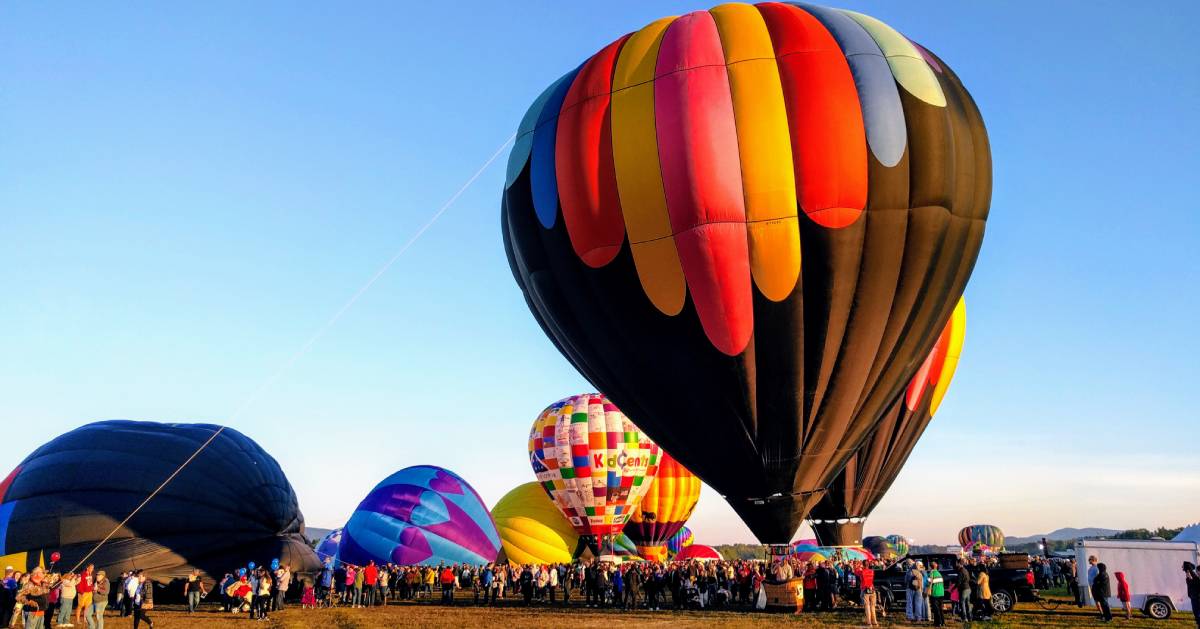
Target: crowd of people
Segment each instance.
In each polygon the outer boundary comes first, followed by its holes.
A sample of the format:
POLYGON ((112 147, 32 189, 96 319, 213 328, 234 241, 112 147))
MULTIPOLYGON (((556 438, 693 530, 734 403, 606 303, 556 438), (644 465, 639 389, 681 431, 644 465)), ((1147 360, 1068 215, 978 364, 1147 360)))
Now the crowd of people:
MULTIPOLYGON (((881 561, 835 559, 806 562, 787 556, 770 561, 740 560, 614 563, 590 560, 548 565, 509 564, 416 566, 336 564, 328 559, 318 574, 294 576, 288 565, 273 561, 270 567, 252 564, 227 573, 214 589, 225 612, 243 614, 260 621, 298 599, 302 607, 375 607, 395 602, 439 599, 444 604, 567 606, 574 600, 585 607, 627 610, 712 609, 764 609, 768 585, 796 583, 795 613, 821 613, 859 609, 867 626, 879 626, 878 614, 886 617, 888 596, 882 596, 876 585, 877 571, 892 567, 881 561)), ((154 586, 142 571, 125 572, 112 584, 104 571, 89 565, 79 574, 36 568, 25 574, 7 567, 0 591, 0 627, 31 629, 83 626, 103 629, 106 609, 132 619, 132 626, 153 628, 154 586)), ((958 621, 987 620, 993 615, 990 574, 996 566, 995 558, 964 558, 951 567, 906 558, 897 565, 905 584, 904 612, 907 622, 946 626, 946 607, 958 621)), ((1125 574, 1089 557, 1086 582, 1103 622, 1113 619, 1108 600, 1114 591, 1128 619, 1132 613, 1129 583, 1125 574)), ((1077 586, 1075 560, 1034 557, 1030 562, 1029 584, 1040 588, 1068 586, 1081 607, 1085 601, 1077 586)), ((195 613, 210 592, 198 569, 181 582, 188 613, 195 613)), ((1200 629, 1200 575, 1194 565, 1183 564, 1187 588, 1200 629)))

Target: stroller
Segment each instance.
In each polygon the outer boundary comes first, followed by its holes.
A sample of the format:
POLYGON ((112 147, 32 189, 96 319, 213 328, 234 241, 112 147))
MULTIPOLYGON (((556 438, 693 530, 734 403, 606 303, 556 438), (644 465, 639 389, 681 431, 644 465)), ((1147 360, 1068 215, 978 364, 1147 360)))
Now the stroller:
POLYGON ((688 585, 683 590, 683 603, 686 608, 696 610, 703 608, 699 588, 694 585, 688 585))

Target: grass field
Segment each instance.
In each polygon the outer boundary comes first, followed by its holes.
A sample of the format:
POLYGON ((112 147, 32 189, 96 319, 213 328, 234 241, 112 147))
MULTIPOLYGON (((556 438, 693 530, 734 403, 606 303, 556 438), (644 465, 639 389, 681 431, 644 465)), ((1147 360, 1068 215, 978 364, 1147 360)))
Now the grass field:
MULTIPOLYGON (((862 626, 860 613, 848 611, 833 614, 801 615, 769 613, 688 611, 628 612, 574 608, 523 607, 513 603, 494 608, 481 608, 460 600, 460 605, 449 607, 428 603, 405 603, 367 609, 333 609, 305 610, 293 608, 274 614, 265 622, 250 621, 245 616, 221 613, 213 606, 190 616, 182 608, 170 606, 152 611, 157 629, 187 628, 220 629, 239 627, 265 627, 275 629, 322 627, 350 629, 413 627, 505 627, 516 629, 548 627, 613 629, 618 624, 623 627, 710 627, 715 625, 745 627, 791 627, 862 626)), ((1111 625, 1102 625, 1093 610, 1082 610, 1066 603, 1053 612, 1045 611, 1035 604, 1023 603, 1012 612, 993 622, 976 622, 972 626, 984 628, 1113 627, 1137 627, 1160 629, 1192 629, 1195 625, 1190 613, 1177 613, 1166 621, 1154 621, 1135 612, 1133 620, 1115 619, 1111 625)), ((886 626, 910 626, 899 613, 881 621, 886 626)), ((129 627, 130 619, 110 616, 105 620, 108 627, 129 627)), ((948 626, 957 627, 960 623, 950 622, 948 626)))

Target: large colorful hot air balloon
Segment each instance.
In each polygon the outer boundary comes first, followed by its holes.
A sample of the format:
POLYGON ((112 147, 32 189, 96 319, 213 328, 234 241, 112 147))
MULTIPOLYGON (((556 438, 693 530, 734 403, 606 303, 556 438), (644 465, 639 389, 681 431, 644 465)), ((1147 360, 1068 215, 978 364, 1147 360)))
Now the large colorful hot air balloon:
POLYGON ((728 500, 761 542, 785 543, 922 364, 967 283, 982 241, 990 201, 991 169, 987 136, 978 110, 958 78, 942 60, 882 22, 857 12, 766 2, 757 6, 730 4, 657 21, 618 39, 555 82, 536 99, 519 126, 502 200, 502 232, 510 265, 532 313, 563 355, 663 447, 728 500))
POLYGON ((567 519, 595 552, 599 553, 598 538, 620 533, 657 473, 660 450, 614 405, 602 395, 593 393, 564 398, 545 409, 534 422, 530 435, 529 450, 530 461, 539 482, 567 519))
POLYGON ((466 563, 477 565, 494 561, 500 549, 500 538, 486 506, 472 487, 458 475, 439 467, 423 465, 402 469, 379 483, 361 502, 345 526, 337 557, 340 561, 362 566, 373 560, 378 564, 427 565, 466 563))
POLYGON ((694 543, 694 535, 688 526, 683 526, 677 533, 667 540, 666 545, 668 551, 671 556, 678 553, 684 548, 694 543))
POLYGON ((60 553, 59 569, 71 569, 177 469, 179 473, 86 561, 114 575, 136 568, 146 570, 149 577, 160 582, 185 577, 196 567, 216 579, 231 567, 253 560, 264 562, 276 557, 298 572, 318 569, 321 564, 306 540, 304 522, 294 491, 277 462, 254 441, 234 429, 213 425, 110 420, 87 424, 53 439, 30 454, 0 484, 0 563, 26 570, 54 552, 60 553))
POLYGON ((538 483, 530 482, 516 487, 499 500, 492 509, 492 516, 498 530, 504 554, 509 560, 518 564, 541 564, 570 563, 578 546, 579 536, 538 483))
POLYGON ((681 529, 692 514, 700 495, 701 481, 666 452, 662 452, 657 472, 646 494, 635 508, 624 532, 637 544, 638 555, 648 560, 659 561, 666 559, 668 552, 666 542, 681 529))
POLYGON ((1002 551, 1005 546, 1005 538, 1001 529, 997 526, 986 524, 974 524, 962 528, 958 534, 959 544, 965 548, 969 548, 978 543, 983 545, 994 551, 1002 551))
POLYGON ((964 300, 960 300, 930 353, 908 386, 893 402, 874 431, 827 490, 824 497, 811 511, 811 527, 823 545, 853 545, 861 543, 864 522, 891 486, 938 408, 956 370, 964 341, 966 317, 964 300))

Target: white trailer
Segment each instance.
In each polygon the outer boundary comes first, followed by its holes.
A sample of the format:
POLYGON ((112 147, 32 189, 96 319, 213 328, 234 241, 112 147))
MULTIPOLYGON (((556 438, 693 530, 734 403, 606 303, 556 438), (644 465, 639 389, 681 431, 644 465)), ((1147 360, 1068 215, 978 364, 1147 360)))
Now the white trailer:
POLYGON ((1088 586, 1088 556, 1097 556, 1099 563, 1105 563, 1111 580, 1111 595, 1109 602, 1114 610, 1121 607, 1117 594, 1116 572, 1124 572, 1130 588, 1132 606, 1157 619, 1167 619, 1173 611, 1190 612, 1192 608, 1188 598, 1182 564, 1187 561, 1200 566, 1200 543, 1150 540, 1101 540, 1079 539, 1075 545, 1078 583, 1087 605, 1095 604, 1088 586))

